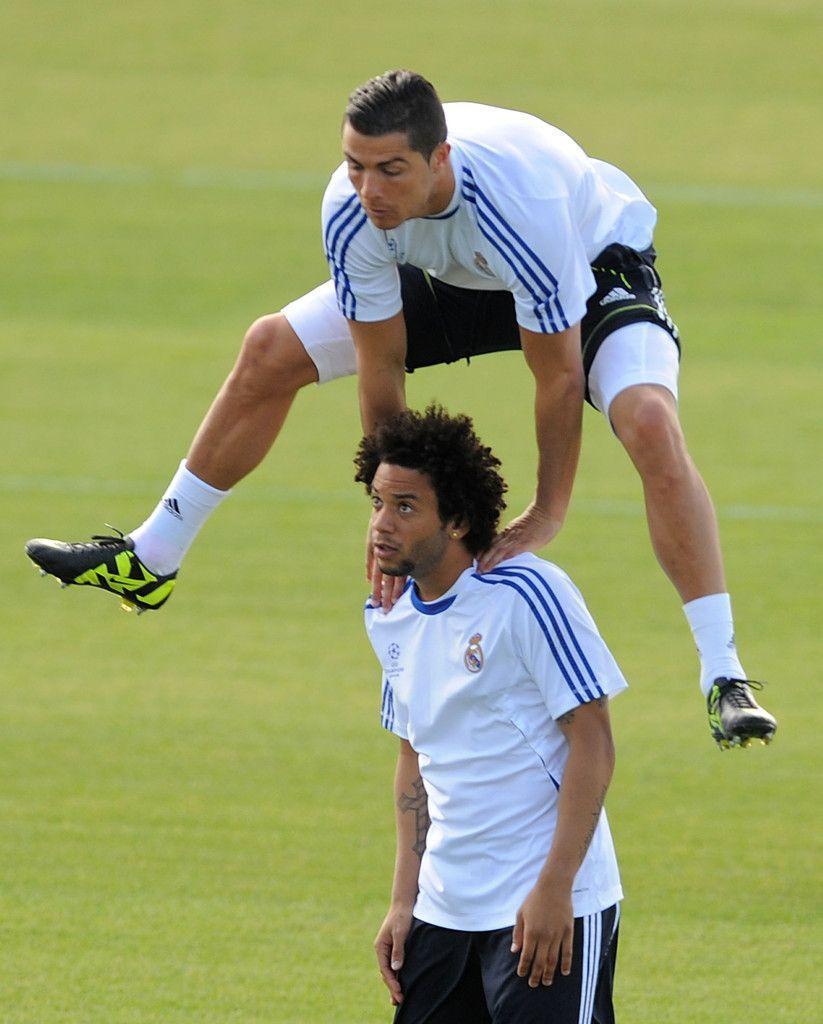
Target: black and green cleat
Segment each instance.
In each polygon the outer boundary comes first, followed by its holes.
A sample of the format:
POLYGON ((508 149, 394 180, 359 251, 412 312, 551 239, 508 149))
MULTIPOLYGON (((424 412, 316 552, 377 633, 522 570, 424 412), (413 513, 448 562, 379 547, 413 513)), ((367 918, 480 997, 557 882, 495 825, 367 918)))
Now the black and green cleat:
POLYGON ((754 739, 766 744, 771 743, 777 727, 777 720, 756 702, 751 692, 752 688, 760 690, 764 685, 758 681, 718 677, 714 682, 707 698, 707 706, 710 730, 720 749, 728 749, 735 746, 748 747, 754 739))
POLYGON ((154 573, 144 565, 135 553, 132 539, 121 534, 117 536, 93 536, 91 542, 70 543, 40 538, 29 540, 24 551, 40 570, 41 574, 55 576, 65 586, 73 585, 90 586, 119 596, 123 610, 141 612, 159 609, 168 599, 175 585, 177 572, 163 576, 154 573))

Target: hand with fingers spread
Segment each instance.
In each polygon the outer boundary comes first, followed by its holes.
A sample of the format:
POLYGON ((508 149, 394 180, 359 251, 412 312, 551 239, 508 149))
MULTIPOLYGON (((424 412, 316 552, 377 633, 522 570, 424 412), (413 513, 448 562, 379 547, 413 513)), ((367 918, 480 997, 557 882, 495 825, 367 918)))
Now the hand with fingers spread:
POLYGON ((412 909, 409 905, 391 907, 379 930, 374 942, 374 946, 382 978, 389 991, 392 1006, 398 1006, 402 1001, 403 997, 397 974, 403 965, 405 942, 410 930, 412 921, 412 909))
POLYGON ((505 527, 495 538, 490 548, 478 558, 478 568, 481 573, 491 571, 498 563, 528 551, 535 552, 550 542, 559 531, 563 521, 553 518, 532 502, 524 512, 505 527))
POLYGON ((567 975, 571 972, 574 928, 574 922, 570 888, 538 883, 529 894, 518 911, 512 938, 512 953, 520 953, 517 969, 518 977, 528 977, 529 987, 536 988, 541 984, 548 986, 552 984, 558 964, 562 975, 567 975))

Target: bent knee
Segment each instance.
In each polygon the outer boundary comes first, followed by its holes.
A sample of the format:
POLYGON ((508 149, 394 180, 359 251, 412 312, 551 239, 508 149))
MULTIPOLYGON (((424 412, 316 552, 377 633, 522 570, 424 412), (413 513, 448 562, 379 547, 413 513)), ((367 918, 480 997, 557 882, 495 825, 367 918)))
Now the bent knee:
POLYGON ((251 324, 246 333, 237 363, 232 374, 235 384, 263 392, 295 391, 309 383, 317 380, 317 370, 290 324, 281 312, 260 317, 251 324))
POLYGON ((665 388, 645 385, 630 388, 616 396, 610 409, 610 415, 616 433, 633 460, 639 467, 648 463, 656 463, 662 460, 673 467, 687 462, 688 455, 673 396, 665 388))

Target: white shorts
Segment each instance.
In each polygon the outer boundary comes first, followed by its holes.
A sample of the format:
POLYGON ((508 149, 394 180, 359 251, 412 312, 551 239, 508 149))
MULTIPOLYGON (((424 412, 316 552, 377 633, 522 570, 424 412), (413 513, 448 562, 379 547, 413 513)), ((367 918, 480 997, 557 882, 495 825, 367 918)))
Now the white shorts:
POLYGON ((623 327, 606 336, 593 360, 588 377, 589 392, 593 405, 608 418, 610 406, 617 394, 631 386, 639 384, 656 384, 668 388, 676 401, 678 397, 679 351, 672 337, 661 327, 651 322, 638 322, 623 327))
MULTIPOLYGON (((622 327, 606 337, 593 360, 588 379, 589 392, 593 403, 607 418, 610 405, 616 395, 628 387, 639 384, 656 384, 667 388, 677 400, 678 393, 679 355, 676 344, 664 329, 651 322, 641 322, 622 327)), ((320 383, 357 373, 355 351, 347 322, 338 309, 333 283, 329 280, 303 296, 285 306, 283 313, 317 368, 320 383)))
POLYGON ((347 321, 339 311, 333 282, 329 280, 287 305, 281 310, 319 371, 318 383, 322 384, 335 379, 356 374, 357 366, 354 346, 347 321))

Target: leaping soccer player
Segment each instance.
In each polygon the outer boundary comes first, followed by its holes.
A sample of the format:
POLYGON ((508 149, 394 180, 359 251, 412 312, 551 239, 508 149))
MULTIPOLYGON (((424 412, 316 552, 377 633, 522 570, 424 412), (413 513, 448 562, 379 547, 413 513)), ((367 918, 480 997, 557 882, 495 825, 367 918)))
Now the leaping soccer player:
MULTIPOLYGON (((481 568, 489 570, 505 558, 547 546, 564 522, 578 461, 584 397, 604 415, 641 477, 652 544, 661 566, 680 596, 700 656, 700 685, 707 702, 710 731, 721 748, 772 739, 777 721, 756 702, 737 651, 714 507, 687 449, 678 416, 679 335, 665 305, 652 239, 657 212, 635 184, 616 167, 590 157, 562 131, 529 114, 472 103, 441 103, 433 86, 418 74, 400 69, 371 79, 351 94, 341 130, 344 160, 327 186, 322 206, 323 240, 332 277, 326 283, 251 325, 238 359, 165 493, 147 519, 127 535, 69 544, 41 539, 28 542, 27 553, 43 570, 65 582, 111 591, 139 610, 160 609, 172 592, 183 557, 205 521, 234 485, 258 465, 277 437, 299 388, 357 372, 363 428, 368 431, 405 408, 404 373, 416 368, 519 347, 534 378, 538 459, 535 498, 481 553, 481 568)), ((384 579, 377 566, 372 575, 374 598, 389 608, 399 592, 396 582, 384 579)))
POLYGON ((367 602, 366 629, 382 669, 381 724, 400 738, 395 784, 397 847, 390 907, 374 943, 379 967, 396 1009, 395 1024, 544 1024, 613 1024, 612 990, 622 889, 603 803, 615 761, 607 703, 627 685, 575 586, 559 568, 529 553, 502 561, 482 575, 475 560, 494 538, 505 490, 495 455, 477 439, 470 420, 431 406, 423 414, 407 410, 362 440, 356 460, 357 479, 366 485, 372 502, 371 533, 375 556, 383 574, 410 578, 407 588, 387 616, 367 602))

